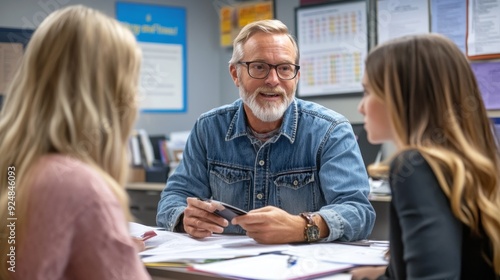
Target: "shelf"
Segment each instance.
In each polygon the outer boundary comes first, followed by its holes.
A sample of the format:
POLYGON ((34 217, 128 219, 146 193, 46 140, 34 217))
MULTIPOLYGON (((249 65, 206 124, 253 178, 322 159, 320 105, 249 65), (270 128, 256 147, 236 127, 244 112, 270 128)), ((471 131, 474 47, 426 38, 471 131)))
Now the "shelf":
POLYGON ((496 109, 498 110, 487 110, 488 117, 500 117, 500 110, 496 109))
POLYGON ((373 202, 373 201, 384 202, 390 202, 391 200, 391 196, 389 195, 370 194, 369 194, 368 199, 369 197, 369 200, 373 202))
POLYGON ((159 183, 139 182, 135 182, 133 183, 127 183, 125 187, 128 190, 135 190, 154 191, 162 191, 165 187, 165 183, 159 183))

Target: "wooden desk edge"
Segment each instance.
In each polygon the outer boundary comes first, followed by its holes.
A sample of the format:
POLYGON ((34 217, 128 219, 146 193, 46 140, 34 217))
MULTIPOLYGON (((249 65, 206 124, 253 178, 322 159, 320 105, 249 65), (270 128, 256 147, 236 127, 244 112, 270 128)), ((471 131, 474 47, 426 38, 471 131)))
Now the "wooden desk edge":
POLYGON ((128 184, 127 182, 125 188, 128 190, 135 190, 154 191, 162 191, 165 187, 165 183, 159 183, 141 182, 129 182, 128 184))
POLYGON ((198 279, 211 280, 215 280, 232 279, 224 277, 201 272, 191 271, 186 268, 178 267, 146 267, 148 272, 154 279, 170 279, 187 280, 198 279))

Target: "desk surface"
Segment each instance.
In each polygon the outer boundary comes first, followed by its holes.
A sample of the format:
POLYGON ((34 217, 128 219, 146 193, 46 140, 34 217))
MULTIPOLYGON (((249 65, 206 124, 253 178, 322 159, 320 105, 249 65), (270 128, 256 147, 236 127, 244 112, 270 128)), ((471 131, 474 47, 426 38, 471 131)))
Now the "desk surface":
MULTIPOLYGON (((153 280, 177 279, 181 280, 194 279, 220 280, 227 279, 223 275, 191 270, 185 267, 173 266, 152 266, 153 263, 161 262, 163 257, 153 258, 163 254, 164 261, 180 259, 197 259, 201 257, 208 259, 217 259, 223 256, 236 258, 234 262, 228 260, 228 266, 239 269, 257 270, 258 275, 268 275, 269 269, 274 270, 276 262, 266 268, 268 257, 264 263, 258 261, 251 263, 244 261, 236 260, 240 257, 253 255, 257 253, 267 253, 279 251, 283 251, 287 254, 314 258, 321 262, 342 260, 354 264, 380 264, 380 259, 369 256, 375 254, 382 256, 384 248, 344 244, 330 243, 298 244, 272 246, 267 248, 255 242, 247 236, 217 235, 201 243, 193 238, 187 238, 186 234, 164 231, 158 231, 159 240, 156 244, 159 250, 141 257, 146 264, 146 268, 153 280), (213 253, 214 250, 222 250, 227 254, 213 253), (328 258, 323 257, 328 253, 328 258), (261 271, 258 267, 265 268, 261 271), (180 252, 183 256, 179 257, 180 252)), ((324 272, 331 271, 332 275, 314 278, 324 280, 340 280, 351 279, 346 271, 335 273, 333 268, 322 266, 315 262, 305 262, 304 268, 309 267, 309 272, 316 273, 318 267, 324 272)), ((130 223, 131 232, 148 230, 139 224, 130 223)), ((232 273, 237 272, 233 268, 232 273)), ((231 274, 230 269, 227 274, 231 274)))
MULTIPOLYGON (((195 279, 212 280, 220 280, 235 279, 233 278, 225 278, 221 276, 218 276, 200 272, 190 271, 185 268, 175 267, 147 267, 147 272, 151 275, 153 280, 191 280, 195 279)), ((351 275, 347 272, 339 273, 328 276, 317 278, 317 280, 351 280, 351 275)))

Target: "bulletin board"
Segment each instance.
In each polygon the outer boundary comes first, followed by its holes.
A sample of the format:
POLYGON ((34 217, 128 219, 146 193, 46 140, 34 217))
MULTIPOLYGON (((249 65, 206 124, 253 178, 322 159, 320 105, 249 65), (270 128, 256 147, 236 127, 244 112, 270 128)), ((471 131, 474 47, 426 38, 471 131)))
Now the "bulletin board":
POLYGON ((361 0, 353 1, 329 2, 316 5, 303 6, 295 8, 295 17, 297 37, 300 53, 301 78, 297 90, 297 96, 302 97, 332 95, 361 94, 363 90, 361 82, 364 70, 364 62, 367 55, 369 46, 368 25, 368 1, 361 0))
POLYGON ((438 33, 445 36, 454 42, 468 59, 477 80, 486 109, 490 111, 495 110, 500 110, 500 0, 483 1, 477 0, 458 1, 454 0, 401 0, 397 1, 387 0, 376 0, 377 6, 377 45, 387 40, 406 35, 428 33, 438 33))

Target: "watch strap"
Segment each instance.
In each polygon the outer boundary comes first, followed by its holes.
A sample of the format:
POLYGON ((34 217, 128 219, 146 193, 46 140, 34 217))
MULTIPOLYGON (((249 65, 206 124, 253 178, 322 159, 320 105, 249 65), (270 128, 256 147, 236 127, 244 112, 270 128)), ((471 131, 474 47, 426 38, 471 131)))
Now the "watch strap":
POLYGON ((315 213, 307 212, 302 212, 304 213, 300 213, 300 216, 306 220, 306 225, 304 229, 304 240, 307 242, 317 241, 318 240, 317 236, 316 238, 311 237, 309 233, 310 233, 311 228, 314 228, 318 234, 319 236, 319 228, 316 224, 313 218, 314 214, 315 213))
POLYGON ((309 225, 316 225, 314 220, 313 218, 313 214, 309 212, 302 212, 304 213, 300 213, 300 216, 304 218, 305 219, 307 224, 306 226, 309 225))

